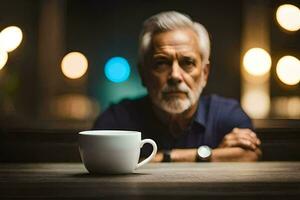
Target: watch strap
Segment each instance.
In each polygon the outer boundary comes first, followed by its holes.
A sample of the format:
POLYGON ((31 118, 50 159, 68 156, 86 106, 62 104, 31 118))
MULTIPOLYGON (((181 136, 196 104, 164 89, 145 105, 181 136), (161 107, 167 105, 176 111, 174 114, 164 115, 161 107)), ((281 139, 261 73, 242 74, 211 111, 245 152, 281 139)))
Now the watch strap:
POLYGON ((163 158, 162 162, 171 162, 171 150, 163 150, 163 158))

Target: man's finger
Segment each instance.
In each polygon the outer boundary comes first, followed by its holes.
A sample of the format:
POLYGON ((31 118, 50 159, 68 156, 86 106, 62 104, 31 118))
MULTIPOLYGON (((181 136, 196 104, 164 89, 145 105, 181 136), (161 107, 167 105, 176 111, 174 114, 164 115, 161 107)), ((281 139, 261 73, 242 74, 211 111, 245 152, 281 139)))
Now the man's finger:
POLYGON ((255 143, 258 147, 261 143, 261 142, 257 136, 256 133, 255 133, 250 129, 244 129, 234 128, 232 132, 234 136, 235 135, 238 135, 238 137, 241 137, 242 135, 246 137, 248 137, 248 136, 252 138, 253 143, 255 143))
POLYGON ((253 150, 257 149, 256 148, 256 147, 251 141, 240 138, 241 139, 234 140, 230 140, 226 142, 226 146, 229 147, 239 147, 248 149, 253 150))
POLYGON ((226 141, 235 140, 239 140, 241 139, 246 140, 251 142, 251 145, 255 147, 258 146, 257 139, 255 139, 248 134, 242 133, 238 132, 240 133, 230 134, 229 134, 224 137, 224 141, 226 144, 226 141))
POLYGON ((258 138, 254 138, 249 135, 250 134, 244 133, 239 133, 238 135, 237 133, 237 138, 241 138, 251 141, 254 145, 259 146, 259 143, 258 138))

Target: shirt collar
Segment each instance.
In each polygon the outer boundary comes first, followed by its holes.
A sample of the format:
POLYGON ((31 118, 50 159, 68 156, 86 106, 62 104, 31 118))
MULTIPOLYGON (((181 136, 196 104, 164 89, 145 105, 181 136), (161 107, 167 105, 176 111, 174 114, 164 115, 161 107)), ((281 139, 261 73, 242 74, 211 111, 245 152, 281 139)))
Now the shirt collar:
POLYGON ((198 105, 198 106, 196 114, 194 118, 194 122, 195 122, 199 124, 205 128, 206 126, 206 122, 207 106, 207 99, 203 97, 200 97, 200 99, 198 105))

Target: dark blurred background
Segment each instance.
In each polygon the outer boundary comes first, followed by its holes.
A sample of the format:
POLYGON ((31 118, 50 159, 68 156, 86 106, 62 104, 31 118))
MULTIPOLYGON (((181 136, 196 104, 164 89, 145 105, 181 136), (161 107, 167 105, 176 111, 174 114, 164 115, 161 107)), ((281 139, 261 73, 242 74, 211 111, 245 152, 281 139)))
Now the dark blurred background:
MULTIPOLYGON (((255 126, 265 143, 266 159, 272 160, 281 159, 299 159, 300 155, 293 151, 298 148, 300 122, 300 95, 299 80, 292 84, 285 84, 276 71, 278 60, 287 54, 300 60, 300 30, 290 31, 280 26, 276 18, 277 8, 284 4, 291 4, 299 9, 300 4, 299 0, 228 0, 224 1, 210 0, 195 1, 191 0, 108 0, 0 0, 0 32, 11 26, 18 26, 22 32, 22 41, 16 49, 8 53, 8 59, 4 66, 0 68, 0 129, 2 136, 2 161, 47 161, 51 160, 68 161, 78 160, 78 155, 74 153, 76 144, 76 131, 90 128, 95 118, 111 104, 116 103, 124 98, 134 98, 147 93, 141 84, 137 69, 138 36, 143 21, 152 15, 162 11, 174 10, 188 14, 192 19, 201 23, 208 29, 212 40, 211 63, 212 68, 205 94, 214 93, 239 100, 245 110, 253 119, 255 126), (271 68, 259 75, 254 75, 245 69, 243 61, 245 53, 252 48, 261 48, 268 52, 272 60, 271 68), (72 73, 72 65, 68 64, 69 72, 63 73, 62 60, 72 52, 80 52, 88 61, 87 70, 73 80, 68 73, 72 73), (113 57, 123 57, 130 66, 121 66, 127 73, 116 82, 113 76, 121 76, 106 63, 113 57), (288 153, 276 157, 274 152, 286 147, 288 153), (58 155, 57 151, 66 153, 58 155), (19 155, 22 150, 23 155, 19 155), (50 148, 53 152, 49 153, 50 148)), ((300 73, 298 62, 298 69, 288 73, 295 74, 300 73)), ((300 18, 295 18, 296 24, 300 18)))

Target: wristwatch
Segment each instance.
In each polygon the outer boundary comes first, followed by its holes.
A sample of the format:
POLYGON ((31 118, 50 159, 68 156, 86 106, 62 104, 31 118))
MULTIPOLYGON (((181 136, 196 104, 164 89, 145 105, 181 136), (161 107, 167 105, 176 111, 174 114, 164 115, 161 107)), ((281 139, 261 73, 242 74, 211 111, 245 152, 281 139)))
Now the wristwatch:
POLYGON ((163 150, 163 158, 162 162, 171 162, 171 150, 163 150))
POLYGON ((212 150, 209 146, 205 145, 201 146, 197 149, 197 157, 196 161, 199 162, 208 162, 210 159, 212 154, 212 150))

